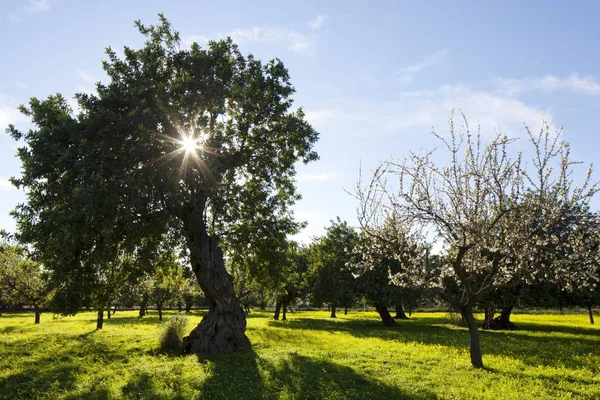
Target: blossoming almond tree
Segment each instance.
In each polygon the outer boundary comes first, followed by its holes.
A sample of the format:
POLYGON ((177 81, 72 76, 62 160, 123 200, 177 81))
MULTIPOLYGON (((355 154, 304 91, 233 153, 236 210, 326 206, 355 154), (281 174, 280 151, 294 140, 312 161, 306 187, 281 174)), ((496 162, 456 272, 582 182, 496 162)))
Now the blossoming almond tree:
MULTIPOLYGON (((573 176, 575 162, 571 160, 568 144, 560 140, 560 131, 553 134, 546 122, 538 135, 526 129, 533 152, 532 162, 525 162, 524 152, 511 152, 516 140, 498 133, 488 144, 484 144, 479 130, 473 135, 463 115, 464 124, 460 130, 455 129, 453 117, 449 122, 449 134, 445 136, 433 133, 441 145, 435 149, 421 154, 412 153, 402 162, 391 161, 383 163, 365 185, 359 185, 360 218, 371 231, 376 231, 382 221, 394 220, 404 225, 403 231, 427 237, 437 236, 444 250, 446 273, 457 282, 462 293, 459 304, 461 314, 469 329, 471 364, 478 369, 483 366, 477 323, 473 314, 473 308, 482 295, 494 288, 512 287, 534 279, 543 268, 566 268, 563 262, 546 265, 536 261, 536 254, 558 239, 547 234, 551 226, 562 219, 571 207, 586 207, 598 187, 591 183, 591 167, 579 185, 575 184, 573 176), (442 166, 435 160, 445 156, 448 163, 442 166)), ((412 264, 413 268, 421 268, 416 264, 412 264)))

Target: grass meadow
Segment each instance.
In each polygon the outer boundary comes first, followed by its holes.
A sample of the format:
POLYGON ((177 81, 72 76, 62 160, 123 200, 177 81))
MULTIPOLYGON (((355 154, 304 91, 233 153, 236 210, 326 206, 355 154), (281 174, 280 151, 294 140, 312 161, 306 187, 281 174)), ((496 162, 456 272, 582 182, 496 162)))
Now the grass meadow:
MULTIPOLYGON (((469 363, 467 330, 452 322, 446 313, 416 313, 409 321, 400 321, 396 328, 384 328, 374 312, 356 312, 331 320, 325 311, 292 313, 287 321, 273 321, 270 313, 254 311, 248 317, 247 333, 253 345, 252 351, 219 357, 175 356, 165 355, 159 350, 158 335, 161 324, 153 311, 143 319, 137 318, 136 312, 117 312, 101 331, 95 331, 95 313, 83 313, 70 317, 53 318, 52 314, 43 314, 41 324, 34 326, 32 314, 6 314, 0 318, 0 398, 5 399, 368 399, 477 399, 545 399, 600 398, 600 328, 590 326, 586 315, 533 315, 517 314, 512 318, 520 330, 511 332, 485 331, 480 334, 486 370, 474 370, 469 363)), ((201 320, 202 312, 194 312, 189 317, 189 330, 201 320)))

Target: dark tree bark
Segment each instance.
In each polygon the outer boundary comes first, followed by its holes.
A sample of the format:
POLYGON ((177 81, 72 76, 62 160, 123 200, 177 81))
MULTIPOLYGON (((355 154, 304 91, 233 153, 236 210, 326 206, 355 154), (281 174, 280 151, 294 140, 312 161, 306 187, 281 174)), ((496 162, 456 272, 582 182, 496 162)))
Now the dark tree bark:
POLYGON ((147 309, 148 300, 148 295, 146 294, 144 294, 140 305, 139 313, 139 317, 143 317, 146 315, 147 309))
POLYGON ((180 314, 183 310, 182 306, 182 302, 180 301, 178 301, 178 311, 180 314))
POLYGON ((383 303, 375 303, 375 307, 381 318, 384 325, 387 326, 396 326, 396 322, 392 317, 387 308, 383 303))
POLYGON ((116 313, 118 305, 116 303, 113 308, 112 313, 114 315, 116 313))
POLYGON ((287 316, 287 307, 288 309, 287 303, 284 303, 282 307, 283 309, 282 317, 282 321, 286 321, 287 319, 286 314, 287 316))
POLYGON ((331 311, 330 318, 337 318, 336 313, 336 306, 334 305, 331 306, 331 311))
MULTIPOLYGON (((34 307, 35 315, 35 320, 34 324, 40 324, 41 314, 41 310, 36 306, 34 307)), ((593 322, 592 323, 593 325, 593 322)))
POLYGON ((281 309, 281 304, 280 302, 276 302, 275 310, 274 315, 274 320, 279 320, 280 313, 281 309))
POLYGON ((510 322, 510 318, 512 311, 513 307, 512 305, 510 306, 505 306, 501 312, 500 318, 504 321, 509 322, 510 322))
POLYGON ((261 301, 259 307, 261 311, 266 311, 266 303, 265 301, 261 301))
POLYGON ((396 314, 394 317, 394 319, 408 319, 404 311, 403 306, 401 302, 399 302, 395 304, 395 310, 396 314))
POLYGON ((188 214, 184 221, 184 227, 187 237, 192 269, 209 303, 209 311, 197 327, 193 329, 189 336, 184 339, 186 353, 203 354, 201 353, 220 354, 241 350, 250 347, 250 342, 245 334, 246 326, 245 314, 235 294, 232 276, 226 271, 223 254, 217 241, 209 236, 204 221, 204 209, 201 207, 188 214))
POLYGON ((461 305, 461 314, 468 327, 469 331, 470 339, 470 356, 471 362, 474 368, 484 368, 482 358, 480 342, 478 329, 477 324, 472 309, 472 305, 461 305))
POLYGON ((412 315, 413 307, 412 303, 409 303, 409 305, 408 316, 411 317, 412 315))
POLYGON ((593 306, 589 305, 587 306, 590 322, 591 325, 594 325, 594 319, 592 307, 593 306))
POLYGON ((186 302, 185 305, 185 311, 186 313, 190 313, 193 306, 193 301, 189 302, 186 302))
POLYGON ((111 318, 111 306, 110 302, 107 306, 107 319, 110 320, 111 318))
POLYGON ((346 307, 348 306, 344 307, 344 315, 347 315, 348 311, 348 307, 346 307))
POLYGON ((159 321, 162 321, 163 320, 162 313, 162 304, 157 304, 157 308, 159 316, 159 321))
POLYGON ((484 318, 484 322, 482 327, 485 329, 491 329, 491 326, 493 322, 495 314, 495 305, 492 303, 490 303, 485 306, 484 313, 485 314, 484 318))
POLYGON ((104 311, 103 309, 99 309, 97 315, 97 324, 96 329, 99 330, 103 328, 104 311))
POLYGON ((516 326, 510 321, 510 317, 512 312, 513 306, 509 305, 503 308, 499 317, 493 318, 493 313, 491 316, 491 320, 487 321, 488 315, 487 308, 486 311, 486 321, 484 321, 483 327, 484 329, 501 330, 515 330, 516 326))

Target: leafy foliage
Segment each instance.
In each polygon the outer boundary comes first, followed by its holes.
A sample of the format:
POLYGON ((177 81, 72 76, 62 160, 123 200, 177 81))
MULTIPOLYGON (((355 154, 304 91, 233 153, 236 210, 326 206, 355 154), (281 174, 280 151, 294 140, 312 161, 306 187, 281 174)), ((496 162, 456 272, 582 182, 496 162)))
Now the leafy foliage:
POLYGON ((0 247, 0 290, 2 293, 2 300, 3 304, 26 305, 33 307, 36 312, 36 323, 39 323, 39 313, 47 306, 51 296, 51 291, 48 282, 47 275, 42 269, 40 265, 27 257, 25 249, 18 246, 3 244, 0 247))
MULTIPOLYGON (((27 189, 27 202, 15 210, 20 240, 33 245, 36 255, 74 298, 80 298, 92 288, 95 277, 105 275, 104 265, 115 260, 120 252, 136 254, 143 245, 161 243, 163 237, 174 233, 186 241, 192 269, 204 293, 211 302, 212 319, 235 313, 219 322, 231 326, 229 333, 242 345, 246 345, 243 317, 223 261, 223 250, 244 244, 249 248, 264 248, 298 229, 290 207, 299 197, 294 184, 296 161, 310 162, 318 158, 312 148, 319 135, 306 120, 302 109, 292 110, 294 88, 284 64, 276 59, 264 63, 250 55, 244 58, 231 39, 209 42, 205 50, 195 43, 189 48, 181 48, 179 35, 163 15, 158 25, 148 26, 136 21, 136 26, 147 41, 140 49, 124 48, 122 58, 110 47, 103 65, 110 82, 97 84, 95 93, 76 95, 81 113, 74 116, 62 95, 55 95, 41 101, 34 98, 20 110, 32 120, 34 128, 25 133, 9 126, 11 137, 27 142, 18 152, 23 166, 22 178, 12 180, 19 187, 27 189)), ((197 338, 210 344, 209 330, 200 330, 197 338)))
POLYGON ((310 246, 311 290, 313 301, 317 304, 327 303, 334 307, 350 307, 357 299, 356 281, 347 265, 351 258, 352 251, 358 240, 358 235, 354 229, 338 218, 327 229, 325 236, 317 240, 310 246))

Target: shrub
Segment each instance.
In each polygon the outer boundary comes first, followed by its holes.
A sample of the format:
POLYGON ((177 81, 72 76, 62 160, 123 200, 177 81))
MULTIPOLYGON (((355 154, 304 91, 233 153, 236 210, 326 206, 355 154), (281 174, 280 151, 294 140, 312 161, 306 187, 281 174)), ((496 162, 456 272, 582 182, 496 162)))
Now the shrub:
POLYGON ((188 318, 184 315, 179 314, 170 318, 163 326, 160 336, 160 346, 163 351, 175 354, 183 354, 183 338, 185 334, 188 323, 188 318))

